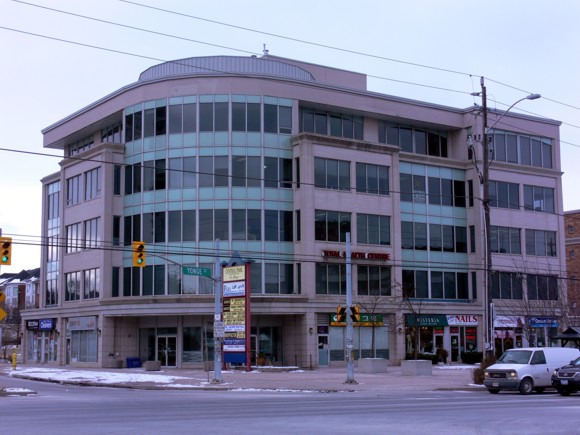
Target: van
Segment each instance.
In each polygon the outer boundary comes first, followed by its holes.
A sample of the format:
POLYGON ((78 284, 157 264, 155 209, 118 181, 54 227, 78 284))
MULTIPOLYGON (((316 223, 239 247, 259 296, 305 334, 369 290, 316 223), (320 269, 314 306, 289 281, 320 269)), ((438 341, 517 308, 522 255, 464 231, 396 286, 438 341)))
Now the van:
POLYGON ((548 387, 552 387, 551 377, 554 370, 568 364, 580 356, 580 350, 573 348, 554 347, 546 348, 535 347, 537 348, 516 348, 508 350, 498 359, 494 365, 488 367, 484 372, 484 384, 490 393, 495 394, 502 390, 516 390, 523 394, 529 394, 533 391, 541 393, 548 387))

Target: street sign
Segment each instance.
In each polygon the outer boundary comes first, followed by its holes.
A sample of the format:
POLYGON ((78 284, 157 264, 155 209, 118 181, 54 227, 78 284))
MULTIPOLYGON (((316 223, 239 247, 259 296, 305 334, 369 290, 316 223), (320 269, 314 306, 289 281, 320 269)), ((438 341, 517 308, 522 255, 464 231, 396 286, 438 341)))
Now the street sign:
POLYGON ((217 338, 224 338, 225 336, 225 323, 222 321, 215 321, 214 324, 214 337, 217 338))
POLYGON ((188 275, 198 276, 211 277, 211 269, 209 268, 198 267, 188 266, 183 266, 183 274, 188 275))

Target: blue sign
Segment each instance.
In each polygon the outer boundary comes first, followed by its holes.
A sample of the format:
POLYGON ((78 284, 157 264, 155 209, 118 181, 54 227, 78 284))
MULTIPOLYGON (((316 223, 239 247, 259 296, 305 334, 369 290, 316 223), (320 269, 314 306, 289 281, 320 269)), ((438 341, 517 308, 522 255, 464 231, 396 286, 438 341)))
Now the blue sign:
POLYGON ((40 319, 39 322, 39 330, 44 331, 53 330, 55 327, 56 322, 55 319, 40 319))
POLYGON ((554 318, 548 317, 531 317, 529 320, 529 325, 532 327, 542 327, 557 328, 558 326, 558 320, 554 318))

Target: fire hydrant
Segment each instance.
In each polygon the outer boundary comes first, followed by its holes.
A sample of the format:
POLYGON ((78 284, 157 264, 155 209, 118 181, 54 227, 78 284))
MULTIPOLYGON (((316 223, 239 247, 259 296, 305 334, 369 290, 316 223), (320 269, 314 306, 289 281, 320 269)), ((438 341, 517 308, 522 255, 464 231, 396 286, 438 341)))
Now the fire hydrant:
POLYGON ((17 364, 17 354, 15 350, 14 349, 12 356, 12 366, 13 370, 16 370, 17 364))

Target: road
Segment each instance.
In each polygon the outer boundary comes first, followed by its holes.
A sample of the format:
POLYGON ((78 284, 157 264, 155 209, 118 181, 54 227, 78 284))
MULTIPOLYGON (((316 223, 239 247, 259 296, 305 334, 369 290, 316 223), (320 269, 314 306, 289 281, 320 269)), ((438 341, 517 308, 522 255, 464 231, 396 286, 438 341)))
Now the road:
POLYGON ((262 434, 357 434, 416 434, 435 433, 458 434, 569 434, 580 433, 578 415, 580 396, 562 397, 556 394, 522 396, 516 393, 489 394, 485 391, 440 391, 383 393, 340 393, 229 391, 160 391, 134 390, 98 387, 80 387, 1 377, 2 387, 27 388, 36 391, 36 395, 0 397, 0 425, 3 433, 44 435, 77 433, 88 434, 192 434, 262 434))

